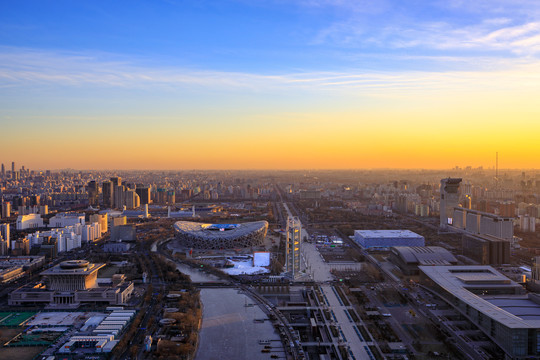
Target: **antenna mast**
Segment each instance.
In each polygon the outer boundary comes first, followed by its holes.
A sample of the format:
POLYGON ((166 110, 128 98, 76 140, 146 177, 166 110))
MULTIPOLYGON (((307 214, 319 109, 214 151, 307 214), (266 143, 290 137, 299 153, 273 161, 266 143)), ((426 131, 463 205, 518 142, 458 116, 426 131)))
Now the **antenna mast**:
POLYGON ((495 185, 498 190, 499 181, 498 172, 498 152, 496 152, 496 168, 495 185))
POLYGON ((496 178, 498 181, 498 152, 496 152, 496 178))

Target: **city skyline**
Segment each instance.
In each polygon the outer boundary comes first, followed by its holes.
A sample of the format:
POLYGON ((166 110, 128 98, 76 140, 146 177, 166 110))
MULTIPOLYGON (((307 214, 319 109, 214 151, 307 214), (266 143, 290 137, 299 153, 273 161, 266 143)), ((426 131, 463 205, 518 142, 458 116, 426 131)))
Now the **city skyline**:
POLYGON ((255 2, 235 1, 189 4, 173 2, 125 3, 18 2, 1 4, 0 16, 0 121, 5 135, 0 146, 3 159, 14 159, 30 168, 123 169, 342 169, 409 168, 442 169, 460 166, 492 168, 495 151, 500 151, 500 168, 538 168, 539 95, 540 5, 532 1, 478 1, 473 4, 461 1, 416 2, 405 6, 396 1, 319 1, 266 1, 255 2))

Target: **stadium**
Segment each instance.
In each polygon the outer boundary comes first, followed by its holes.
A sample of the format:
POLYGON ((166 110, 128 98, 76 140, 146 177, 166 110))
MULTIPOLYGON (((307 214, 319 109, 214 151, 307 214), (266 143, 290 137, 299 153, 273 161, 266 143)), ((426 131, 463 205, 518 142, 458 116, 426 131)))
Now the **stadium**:
POLYGON ((239 224, 212 224, 184 221, 178 221, 174 225, 176 236, 182 246, 190 248, 209 250, 215 250, 239 248, 243 248, 262 245, 268 229, 268 221, 263 221, 251 222, 239 224))

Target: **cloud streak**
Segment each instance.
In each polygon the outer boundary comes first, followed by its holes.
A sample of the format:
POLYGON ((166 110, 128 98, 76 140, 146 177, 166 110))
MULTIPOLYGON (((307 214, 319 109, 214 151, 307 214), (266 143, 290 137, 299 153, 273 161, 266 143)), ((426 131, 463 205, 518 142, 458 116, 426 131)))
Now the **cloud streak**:
POLYGON ((387 25, 381 31, 374 33, 368 30, 363 26, 361 21, 354 20, 335 24, 321 31, 315 38, 314 44, 332 43, 347 47, 367 47, 374 46, 380 49, 385 48, 393 49, 408 48, 443 50, 471 50, 484 52, 487 56, 490 52, 496 51, 509 55, 523 56, 528 55, 538 55, 540 51, 540 22, 530 22, 518 25, 500 26, 504 19, 490 19, 478 24, 460 27, 444 22, 426 22, 410 26, 396 25, 387 25))
MULTIPOLYGON (((210 89, 247 92, 273 92, 287 90, 297 90, 305 92, 336 91, 349 95, 378 96, 404 95, 408 92, 451 91, 468 91, 484 89, 488 91, 507 91, 511 89, 529 89, 538 90, 540 86, 540 61, 504 62, 506 61, 492 62, 487 71, 367 71, 353 70, 337 72, 322 71, 273 74, 243 73, 169 67, 165 69, 157 66, 141 65, 134 59, 130 60, 111 55, 91 56, 73 53, 58 53, 26 49, 5 48, 0 51, 0 91, 7 93, 12 88, 48 86, 46 85, 83 88, 158 89, 166 92, 181 89, 210 89)), ((512 36, 500 33, 494 37, 512 36)), ((518 33, 525 30, 513 29, 518 33)))
MULTIPOLYGON (((312 43, 316 45, 327 45, 352 49, 368 49, 374 51, 380 50, 413 49, 419 51, 433 50, 446 52, 471 52, 494 56, 537 56, 540 52, 540 23, 537 19, 540 14, 540 1, 519 1, 515 2, 499 1, 467 1, 455 0, 425 4, 420 8, 416 8, 412 5, 406 6, 399 2, 393 2, 384 13, 373 16, 352 12, 321 29, 314 37, 312 43)), ((465 57, 467 53, 460 53, 465 57)))

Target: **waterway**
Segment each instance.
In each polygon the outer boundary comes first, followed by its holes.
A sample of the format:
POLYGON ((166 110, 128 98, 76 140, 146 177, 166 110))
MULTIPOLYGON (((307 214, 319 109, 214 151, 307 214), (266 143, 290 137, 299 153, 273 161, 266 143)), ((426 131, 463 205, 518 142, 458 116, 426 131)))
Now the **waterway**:
POLYGON ((221 280, 215 275, 205 273, 205 272, 196 268, 182 264, 177 265, 177 269, 184 274, 190 276, 192 282, 202 283, 209 282, 217 282, 221 280))
MULTIPOLYGON (((270 359, 270 355, 276 354, 283 358, 284 350, 278 334, 269 320, 262 322, 253 320, 267 319, 266 314, 256 305, 254 301, 237 289, 228 288, 202 289, 200 295, 203 306, 203 317, 201 329, 199 336, 199 346, 194 360, 250 359, 270 359), (265 345, 259 344, 259 340, 270 340, 269 346, 271 346, 270 353, 261 353, 265 345)), ((178 270, 185 274, 190 276, 193 282, 214 282, 220 279, 215 276, 184 265, 177 265, 178 270)))
POLYGON ((202 289, 201 294, 201 299, 204 306, 203 317, 199 346, 195 360, 249 359, 270 359, 270 354, 284 355, 284 351, 279 337, 269 320, 262 322, 255 322, 254 319, 267 319, 266 314, 257 306, 250 306, 254 302, 236 289, 202 289), (264 346, 259 344, 259 340, 270 340, 271 354, 260 353, 264 346))

